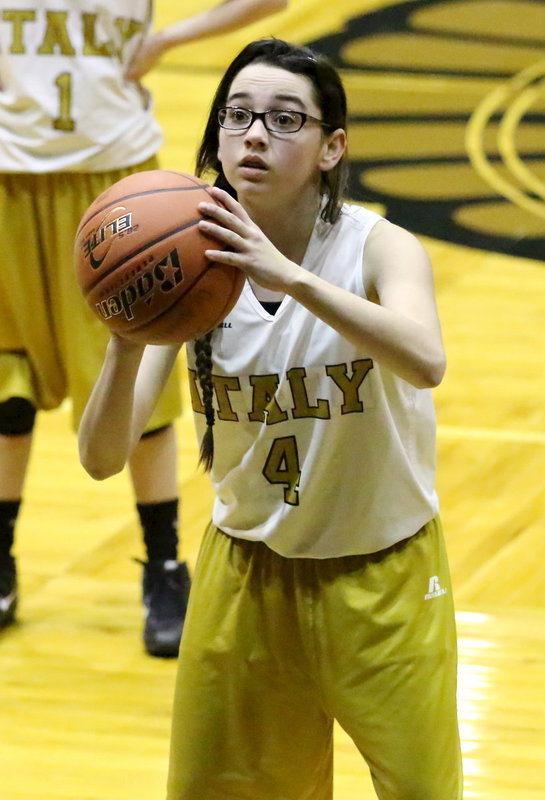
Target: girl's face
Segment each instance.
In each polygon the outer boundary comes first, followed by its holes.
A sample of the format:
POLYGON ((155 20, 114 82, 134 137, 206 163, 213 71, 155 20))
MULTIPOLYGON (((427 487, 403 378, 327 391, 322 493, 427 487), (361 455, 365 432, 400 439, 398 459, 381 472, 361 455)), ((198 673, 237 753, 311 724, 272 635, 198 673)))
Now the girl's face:
MULTIPOLYGON (((307 190, 319 193, 321 171, 333 168, 344 152, 344 132, 329 134, 316 122, 308 120, 298 132, 282 133, 268 131, 262 119, 255 119, 247 130, 230 130, 220 127, 218 156, 227 179, 237 192, 240 200, 246 198, 251 202, 262 196, 270 203, 285 202, 289 196, 299 196, 307 190)), ((323 116, 313 96, 313 86, 308 77, 265 64, 251 64, 241 70, 232 82, 225 105, 257 112, 280 110, 302 112, 319 119, 323 116)))

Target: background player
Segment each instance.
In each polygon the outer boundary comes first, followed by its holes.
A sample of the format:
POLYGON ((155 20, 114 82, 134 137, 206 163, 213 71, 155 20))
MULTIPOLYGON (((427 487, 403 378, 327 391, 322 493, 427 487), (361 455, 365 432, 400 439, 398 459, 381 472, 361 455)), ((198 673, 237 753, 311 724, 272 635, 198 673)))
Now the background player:
MULTIPOLYGON (((216 396, 215 448, 212 477, 216 495, 212 521, 202 542, 180 651, 168 799, 238 797, 330 800, 332 796, 332 727, 336 718, 366 758, 380 800, 460 800, 462 788, 456 705, 456 637, 450 580, 435 491, 435 421, 430 388, 442 381, 445 360, 429 258, 414 236, 365 208, 341 204, 347 104, 337 72, 311 51, 276 40, 253 42, 230 65, 215 96, 199 155, 199 172, 215 172, 238 198, 217 188, 214 192, 225 208, 204 203, 202 229, 218 237, 229 250, 207 252, 211 259, 241 267, 249 279, 225 326, 187 349, 191 372, 199 373, 208 421, 213 373, 216 396)), ((105 365, 82 419, 79 448, 85 467, 101 479, 123 468, 175 358, 175 348, 144 348, 113 336, 108 347, 105 365)), ((202 411, 195 416, 201 433, 205 426, 202 411)))
MULTIPOLYGON (((17 602, 17 571, 12 549, 30 453, 36 410, 56 408, 65 397, 71 397, 75 427, 102 360, 106 339, 103 327, 92 318, 80 295, 73 276, 72 247, 77 223, 90 202, 109 185, 131 171, 157 167, 155 156, 162 140, 150 98, 138 81, 168 49, 199 38, 232 30, 285 7, 287 0, 230 0, 152 34, 152 4, 146 0, 114 0, 106 5, 92 0, 60 0, 54 3, 14 0, 0 3, 0 222, 4 236, 0 267, 3 287, 0 296, 0 628, 14 621, 17 602)), ((180 411, 178 377, 174 371, 160 402, 130 460, 130 469, 147 555, 142 581, 147 618, 144 631, 145 648, 153 655, 176 656, 189 588, 187 566, 178 562, 176 445, 173 421, 180 411)))

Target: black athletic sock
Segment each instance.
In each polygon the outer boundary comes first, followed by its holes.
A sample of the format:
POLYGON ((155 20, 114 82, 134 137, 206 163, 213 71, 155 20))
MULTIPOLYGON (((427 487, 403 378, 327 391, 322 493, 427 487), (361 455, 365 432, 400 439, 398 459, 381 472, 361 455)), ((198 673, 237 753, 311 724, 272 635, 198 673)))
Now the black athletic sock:
POLYGON ((21 504, 21 500, 15 501, 0 501, 0 559, 4 558, 10 555, 14 542, 14 533, 15 525, 21 504))
POLYGON ((156 503, 137 503, 137 509, 142 527, 144 542, 148 559, 177 560, 178 550, 178 499, 156 503))

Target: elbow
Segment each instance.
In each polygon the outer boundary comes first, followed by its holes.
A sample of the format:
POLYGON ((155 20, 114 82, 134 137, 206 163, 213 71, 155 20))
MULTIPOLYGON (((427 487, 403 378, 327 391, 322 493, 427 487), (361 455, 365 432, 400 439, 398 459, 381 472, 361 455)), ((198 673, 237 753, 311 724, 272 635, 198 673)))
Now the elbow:
POLYGON ((94 463, 91 461, 87 462, 82 460, 82 464, 85 470, 90 476, 92 478, 97 481, 103 481, 121 472, 124 466, 108 465, 101 463, 94 463))
POLYGON ((422 364, 417 376, 413 383, 417 388, 426 389, 436 388, 442 382, 446 369, 446 360, 444 351, 435 358, 428 360, 422 364))
POLYGON ((90 477, 98 481, 102 481, 119 473, 123 470, 125 463, 114 459, 110 460, 102 458, 97 458, 83 448, 80 448, 80 461, 83 467, 90 477))
POLYGON ((96 465, 91 463, 87 464, 82 462, 84 468, 91 478, 97 481, 102 481, 107 479, 122 471, 118 468, 109 468, 102 464, 96 465))

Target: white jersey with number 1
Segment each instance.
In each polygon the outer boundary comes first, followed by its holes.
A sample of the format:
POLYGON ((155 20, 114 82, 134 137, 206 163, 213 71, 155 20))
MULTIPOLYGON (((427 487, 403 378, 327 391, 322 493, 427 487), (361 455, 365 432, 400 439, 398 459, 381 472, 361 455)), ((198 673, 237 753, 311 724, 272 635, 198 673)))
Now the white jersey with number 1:
POLYGON ((66 171, 83 172, 105 171, 137 164, 156 153, 162 141, 159 125, 153 118, 150 97, 138 84, 125 80, 124 72, 141 39, 151 25, 151 0, 50 0, 43 2, 23 0, 5 0, 0 11, 0 171, 37 173, 66 171))

